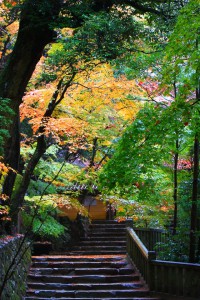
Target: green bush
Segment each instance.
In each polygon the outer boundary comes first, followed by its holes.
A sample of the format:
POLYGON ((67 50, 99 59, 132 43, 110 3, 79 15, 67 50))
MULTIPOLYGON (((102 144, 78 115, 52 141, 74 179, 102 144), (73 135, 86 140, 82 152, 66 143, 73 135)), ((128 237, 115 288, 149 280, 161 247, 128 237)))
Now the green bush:
POLYGON ((55 203, 47 198, 47 201, 39 197, 28 198, 27 196, 26 200, 22 215, 24 230, 29 230, 31 234, 33 234, 34 238, 42 240, 48 240, 50 241, 58 238, 69 230, 66 227, 60 224, 56 218, 57 212, 57 207, 55 203))

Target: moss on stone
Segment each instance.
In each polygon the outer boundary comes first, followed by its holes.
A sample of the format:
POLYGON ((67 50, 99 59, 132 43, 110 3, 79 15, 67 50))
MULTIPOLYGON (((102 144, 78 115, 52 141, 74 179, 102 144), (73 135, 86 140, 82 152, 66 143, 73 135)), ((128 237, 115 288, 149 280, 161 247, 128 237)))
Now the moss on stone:
POLYGON ((4 281, 5 275, 10 267, 14 259, 14 264, 11 270, 11 275, 9 279, 8 279, 4 288, 1 296, 1 300, 8 300, 6 299, 15 300, 21 300, 26 291, 26 281, 31 261, 31 251, 27 241, 24 242, 18 255, 16 257, 16 254, 23 240, 23 235, 19 235, 11 238, 0 239, 0 285, 4 281))

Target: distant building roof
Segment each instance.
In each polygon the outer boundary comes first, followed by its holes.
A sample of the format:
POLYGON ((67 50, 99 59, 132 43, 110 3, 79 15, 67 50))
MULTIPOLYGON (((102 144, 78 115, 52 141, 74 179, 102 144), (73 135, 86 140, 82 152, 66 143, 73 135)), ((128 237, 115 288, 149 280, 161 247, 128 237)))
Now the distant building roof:
POLYGON ((97 191, 98 189, 99 188, 95 185, 91 185, 83 184, 75 183, 75 184, 68 186, 66 186, 66 190, 73 191, 81 191, 88 190, 97 191))

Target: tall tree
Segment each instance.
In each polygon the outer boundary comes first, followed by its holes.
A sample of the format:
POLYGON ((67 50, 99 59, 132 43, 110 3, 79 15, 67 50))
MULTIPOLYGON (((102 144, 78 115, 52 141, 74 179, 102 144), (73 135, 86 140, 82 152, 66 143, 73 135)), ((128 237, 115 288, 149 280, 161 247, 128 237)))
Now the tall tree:
POLYGON ((193 182, 191 196, 191 209, 189 258, 191 262, 195 261, 196 254, 197 236, 198 203, 199 195, 198 187, 199 173, 199 138, 200 134, 199 129, 199 113, 200 81, 200 68, 199 55, 200 33, 200 22, 199 17, 200 9, 200 5, 199 1, 191 0, 181 11, 173 33, 170 38, 169 44, 167 48, 165 77, 165 81, 171 82, 175 77, 178 83, 177 100, 179 107, 187 105, 191 116, 191 131, 193 135, 194 144, 193 147, 194 151, 193 164, 193 182))
MULTIPOLYGON (((44 47, 49 43, 53 41, 55 34, 51 26, 50 26, 59 15, 61 4, 59 0, 54 0, 47 3, 41 0, 36 2, 30 1, 25 1, 21 13, 19 29, 17 39, 13 50, 8 62, 0 75, 0 95, 1 99, 7 98, 11 99, 10 106, 14 113, 12 118, 12 122, 7 125, 10 136, 5 145, 4 152, 5 162, 10 165, 13 169, 18 170, 20 148, 19 131, 19 105, 21 104, 24 93, 29 80, 43 52, 44 47)), ((10 196, 11 196, 10 189, 13 186, 15 178, 15 174, 11 172, 7 178, 4 187, 4 192, 10 196)), ((7 119, 11 118, 8 114, 7 119)))
MULTIPOLYGON (((95 19, 95 15, 100 11, 112 12, 112 7, 119 5, 123 12, 121 15, 118 9, 118 17, 123 21, 125 15, 130 16, 130 7, 132 7, 131 14, 146 13, 155 15, 159 17, 168 18, 168 11, 167 1, 145 1, 141 3, 140 1, 89 1, 71 1, 67 2, 58 0, 46 1, 42 0, 36 1, 27 0, 22 2, 19 29, 17 39, 15 45, 8 61, 0 75, 0 95, 1 99, 7 98, 11 99, 10 106, 14 112, 14 116, 7 116, 12 121, 6 123, 5 128, 10 132, 10 138, 5 137, 5 145, 4 150, 5 162, 17 171, 19 162, 19 107, 27 85, 36 65, 40 58, 46 45, 56 39, 54 28, 63 26, 63 20, 66 27, 82 27, 90 15, 95 19), (63 14, 61 19, 58 18, 62 9, 63 14)), ((104 36, 102 41, 102 32, 97 25, 96 37, 98 37, 97 42, 97 46, 105 55, 103 46, 109 46, 110 37, 120 41, 116 32, 112 31, 110 36, 104 36)), ((10 173, 7 177, 4 186, 4 192, 10 196, 11 195, 15 177, 15 173, 10 173)), ((116 52, 111 51, 112 55, 105 56, 106 59, 112 59, 116 57, 116 52)), ((91 39, 91 36, 86 35, 85 39, 88 43, 91 39)), ((136 32, 135 38, 138 37, 136 32)))
POLYGON ((11 164, 16 170, 18 163, 16 159, 17 155, 14 155, 14 148, 18 149, 19 142, 17 137, 18 123, 19 105, 26 88, 28 82, 32 74, 34 69, 42 54, 45 46, 56 38, 54 28, 58 26, 63 26, 62 20, 64 19, 66 26, 74 28, 83 24, 87 15, 103 10, 108 11, 114 5, 122 5, 124 4, 135 8, 135 13, 139 12, 144 13, 148 12, 165 18, 165 14, 163 11, 163 1, 145 1, 142 3, 139 1, 90 1, 70 1, 66 2, 59 0, 46 1, 42 0, 36 2, 29 0, 25 0, 22 4, 19 29, 17 39, 13 50, 8 62, 0 75, 0 97, 4 98, 8 98, 12 100, 10 105, 16 116, 11 118, 13 124, 8 127, 10 134, 10 141, 6 143, 5 150, 5 158, 6 162, 11 164), (60 25, 56 21, 62 8, 63 14, 60 25))

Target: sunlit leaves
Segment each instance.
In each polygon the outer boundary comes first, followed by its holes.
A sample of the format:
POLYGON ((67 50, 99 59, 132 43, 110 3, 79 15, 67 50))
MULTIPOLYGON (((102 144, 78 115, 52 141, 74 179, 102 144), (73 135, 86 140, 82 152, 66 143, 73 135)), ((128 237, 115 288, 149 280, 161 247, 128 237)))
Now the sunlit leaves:
POLYGON ((62 235, 66 229, 64 226, 59 223, 56 219, 56 215, 63 206, 67 209, 73 208, 80 214, 87 217, 88 212, 79 202, 76 198, 70 197, 66 195, 50 194, 51 195, 46 195, 41 198, 41 196, 35 196, 31 198, 27 196, 25 200, 25 205, 22 212, 23 220, 24 224, 27 228, 32 229, 33 233, 36 235, 46 239, 50 239, 53 237, 58 237, 62 235))
POLYGON ((135 200, 159 201, 170 201, 171 194, 170 181, 170 174, 165 166, 167 162, 172 163, 174 154, 177 150, 175 144, 176 139, 179 139, 180 147, 178 150, 181 153, 185 149, 190 137, 190 132, 184 124, 184 118, 182 114, 182 109, 179 109, 175 104, 168 107, 146 105, 138 113, 132 125, 127 128, 116 147, 116 151, 111 159, 104 168, 100 178, 103 186, 106 186, 109 190, 118 189, 122 194, 127 193, 135 200), (164 190, 169 192, 163 194, 164 190))
POLYGON ((7 175, 9 171, 9 167, 7 166, 3 163, 3 158, 1 156, 0 159, 1 160, 2 160, 1 162, 0 160, 0 173, 0 177, 5 176, 7 175))
POLYGON ((200 53, 199 47, 200 39, 199 41, 200 31, 200 19, 199 21, 200 6, 199 1, 191 0, 181 11, 179 17, 173 33, 170 38, 165 59, 165 64, 164 75, 165 80, 172 83, 175 81, 179 83, 179 91, 184 97, 191 96, 191 92, 199 85, 199 79, 200 65, 199 61, 200 53))
POLYGON ((94 137, 98 137, 98 142, 103 146, 109 146, 112 140, 118 136, 126 123, 130 122, 133 118, 138 109, 138 105, 132 99, 128 99, 128 94, 142 94, 133 80, 131 81, 122 76, 118 78, 114 77, 111 67, 107 64, 97 65, 90 73, 87 69, 76 76, 72 85, 68 89, 66 94, 63 100, 55 110, 51 118, 43 118, 43 114, 47 107, 55 88, 55 83, 48 84, 46 89, 40 89, 31 91, 27 93, 21 106, 21 120, 28 120, 36 138, 38 128, 42 125, 45 127, 43 133, 52 140, 61 144, 68 144, 71 150, 84 149, 90 150, 92 147, 92 141, 94 137))

